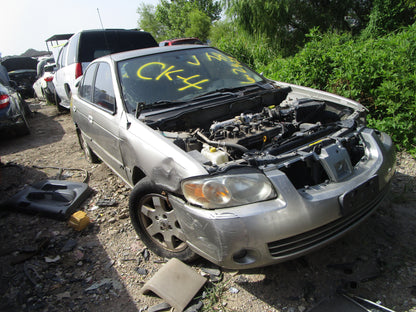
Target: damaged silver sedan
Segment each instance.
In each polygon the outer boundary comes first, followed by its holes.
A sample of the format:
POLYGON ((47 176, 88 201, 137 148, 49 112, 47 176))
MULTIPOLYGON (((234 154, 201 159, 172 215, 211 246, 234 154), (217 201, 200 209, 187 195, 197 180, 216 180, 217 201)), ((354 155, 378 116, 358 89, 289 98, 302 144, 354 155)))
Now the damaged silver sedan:
POLYGON ((91 63, 79 84, 78 94, 74 94, 71 111, 81 145, 90 161, 101 159, 132 188, 129 205, 132 223, 143 242, 159 256, 189 261, 201 256, 223 267, 241 269, 270 265, 302 255, 335 240, 369 216, 383 199, 394 171, 395 161, 394 147, 389 136, 365 126, 366 109, 357 102, 329 93, 266 79, 233 58, 212 47, 195 45, 144 49, 105 56, 91 63))

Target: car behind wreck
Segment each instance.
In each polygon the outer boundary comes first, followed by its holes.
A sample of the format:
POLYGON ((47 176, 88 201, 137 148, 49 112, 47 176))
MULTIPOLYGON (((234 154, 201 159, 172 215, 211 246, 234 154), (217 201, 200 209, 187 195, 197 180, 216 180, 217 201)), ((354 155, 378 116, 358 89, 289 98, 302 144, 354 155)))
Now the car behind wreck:
POLYGON ((8 57, 0 63, 7 68, 8 74, 11 80, 15 82, 15 90, 19 92, 23 98, 29 98, 34 96, 34 92, 33 85, 36 80, 37 70, 36 72, 38 60, 30 57, 8 57))
POLYGON ((30 132, 29 125, 26 118, 29 118, 30 110, 29 108, 22 98, 20 94, 11 87, 0 83, 0 138, 4 139, 16 136, 29 134, 30 132))
POLYGON ((144 243, 158 255, 189 261, 199 255, 223 267, 240 269, 270 265, 302 255, 335 240, 369 216, 383 199, 394 171, 395 159, 394 147, 389 136, 365 126, 366 109, 358 103, 339 96, 308 88, 266 79, 233 58, 214 48, 203 46, 179 46, 139 50, 105 56, 90 63, 79 85, 78 94, 74 94, 71 111, 80 143, 90 161, 100 158, 132 188, 129 205, 132 223, 144 243))

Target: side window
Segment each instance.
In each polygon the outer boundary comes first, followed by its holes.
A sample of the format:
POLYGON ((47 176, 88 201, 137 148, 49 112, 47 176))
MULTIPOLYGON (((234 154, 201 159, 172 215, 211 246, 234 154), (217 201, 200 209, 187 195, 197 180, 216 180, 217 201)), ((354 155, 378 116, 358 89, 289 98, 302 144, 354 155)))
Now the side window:
POLYGON ((67 44, 61 49, 58 59, 59 68, 61 68, 65 66, 66 66, 66 60, 67 56, 66 58, 68 44, 67 44))
POLYGON ((67 64, 69 65, 75 63, 76 63, 77 51, 78 44, 80 39, 80 33, 76 34, 72 37, 71 38, 68 44, 68 49, 67 64))
POLYGON ((112 80, 111 71, 109 64, 105 63, 100 63, 97 73, 95 82, 93 98, 93 103, 97 104, 100 107, 111 112, 115 112, 115 107, 116 103, 112 80))
POLYGON ((90 102, 92 102, 92 94, 93 80, 95 75, 96 69, 98 65, 96 64, 92 64, 92 65, 88 67, 85 73, 81 84, 79 88, 79 96, 84 99, 90 102))
POLYGON ((59 52, 57 60, 56 65, 58 69, 61 68, 62 57, 63 51, 63 47, 62 47, 59 52))

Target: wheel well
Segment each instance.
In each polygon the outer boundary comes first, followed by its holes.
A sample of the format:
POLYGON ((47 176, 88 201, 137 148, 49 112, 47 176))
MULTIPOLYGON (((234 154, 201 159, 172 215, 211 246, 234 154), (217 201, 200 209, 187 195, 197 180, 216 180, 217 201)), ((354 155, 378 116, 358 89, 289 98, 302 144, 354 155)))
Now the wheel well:
POLYGON ((69 99, 71 91, 71 90, 69 85, 67 84, 64 85, 66 93, 69 99))
POLYGON ((133 185, 135 185, 141 180, 145 177, 146 177, 145 173, 139 168, 138 167, 134 167, 133 171, 132 178, 133 185))

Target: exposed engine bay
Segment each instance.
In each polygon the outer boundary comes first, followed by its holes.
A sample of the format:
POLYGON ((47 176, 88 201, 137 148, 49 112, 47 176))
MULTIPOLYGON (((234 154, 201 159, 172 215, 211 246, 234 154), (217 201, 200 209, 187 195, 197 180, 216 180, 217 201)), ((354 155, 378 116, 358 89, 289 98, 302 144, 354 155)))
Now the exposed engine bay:
POLYGON ((350 107, 323 100, 308 98, 299 98, 292 96, 290 87, 263 91, 260 95, 249 97, 222 99, 214 105, 205 105, 203 109, 181 109, 170 113, 148 115, 145 121, 153 128, 160 131, 164 137, 168 138, 206 167, 208 172, 213 173, 237 166, 249 166, 261 169, 271 165, 276 166, 286 174, 296 188, 302 188, 326 182, 341 180, 350 174, 354 166, 364 157, 365 151, 360 132, 363 127, 363 111, 359 112, 350 107), (340 158, 333 157, 336 153, 340 158), (335 166, 342 167, 335 170, 335 166))

